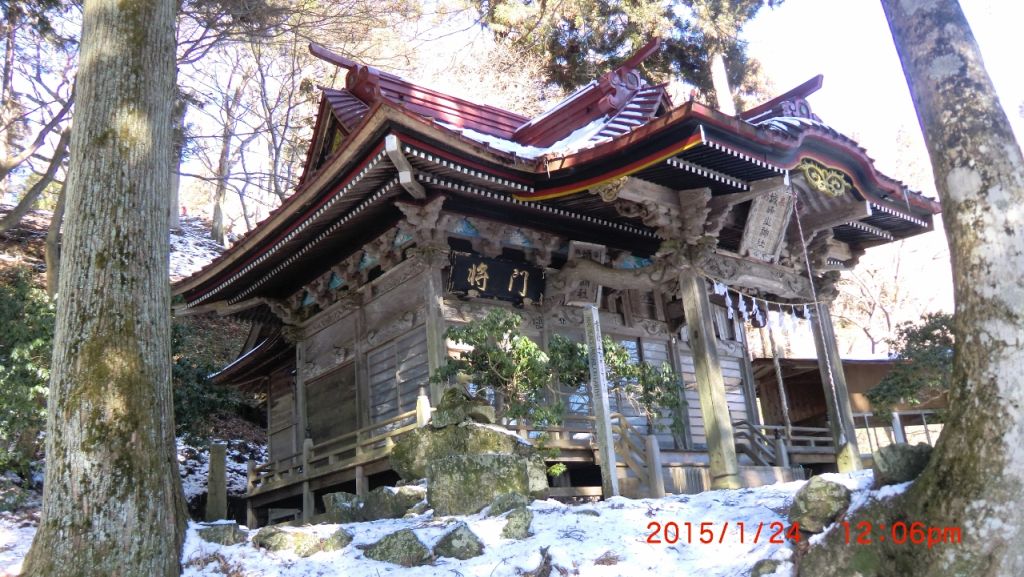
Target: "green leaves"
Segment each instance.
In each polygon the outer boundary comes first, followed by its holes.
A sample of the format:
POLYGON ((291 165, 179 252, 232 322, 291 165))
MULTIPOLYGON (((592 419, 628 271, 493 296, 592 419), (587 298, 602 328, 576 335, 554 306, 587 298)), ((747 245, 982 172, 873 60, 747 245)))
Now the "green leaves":
MULTIPOLYGON (((511 419, 526 419, 532 424, 541 426, 560 423, 565 411, 563 399, 566 395, 579 396, 587 390, 590 377, 587 346, 560 335, 552 335, 547 354, 533 341, 519 332, 522 318, 511 311, 495 308, 482 319, 447 329, 446 336, 451 340, 471 348, 457 359, 449 358, 447 364, 431 377, 434 382, 468 381, 489 393, 497 400, 499 415, 511 419)), ((654 422, 666 416, 672 417, 672 431, 681 435, 685 411, 681 392, 682 380, 668 365, 655 366, 644 362, 635 362, 625 347, 605 336, 603 343, 610 394, 617 394, 633 403, 654 422)))
POLYGON ((567 90, 578 88, 622 63, 636 50, 655 37, 663 38, 663 50, 643 63, 642 71, 651 81, 660 82, 679 76, 705 93, 712 92, 709 58, 716 50, 724 54, 731 70, 729 83, 744 92, 757 90, 758 63, 747 57, 745 43, 737 38, 739 31, 762 7, 778 5, 780 1, 743 0, 737 1, 688 0, 675 3, 610 0, 570 0, 554 3, 513 0, 479 0, 468 3, 477 9, 481 23, 490 29, 498 41, 544 58, 550 81, 567 90))
POLYGON ((875 413, 882 416, 890 415, 894 406, 903 403, 915 405, 929 401, 947 392, 951 381, 954 342, 952 332, 953 316, 945 313, 931 313, 923 317, 920 323, 903 323, 897 329, 897 337, 890 341, 897 358, 905 362, 896 365, 882 381, 867 394, 875 413))
POLYGON ((465 325, 449 327, 446 333, 447 338, 473 348, 457 359, 452 359, 431 378, 437 383, 467 377, 480 389, 485 389, 498 397, 502 415, 512 419, 526 419, 539 425, 560 421, 561 404, 547 402, 544 393, 551 379, 548 355, 533 341, 518 332, 522 317, 504 309, 492 309, 485 318, 465 325))
POLYGON ((44 291, 31 285, 31 272, 24 269, 16 269, 0 278, 0 373, 0 470, 13 469, 24 475, 28 473, 29 463, 36 458, 39 447, 39 436, 45 425, 46 403, 55 319, 54 307, 44 291))

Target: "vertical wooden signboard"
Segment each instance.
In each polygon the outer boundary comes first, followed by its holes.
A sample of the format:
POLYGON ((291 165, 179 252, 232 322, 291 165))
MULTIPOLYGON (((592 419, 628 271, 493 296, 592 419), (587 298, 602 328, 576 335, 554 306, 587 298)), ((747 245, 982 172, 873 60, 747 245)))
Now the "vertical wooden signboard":
POLYGON ((591 396, 595 414, 602 479, 602 493, 605 498, 619 495, 617 475, 617 465, 612 436, 603 347, 601 341, 599 313, 597 307, 590 305, 584 308, 588 311, 584 316, 584 327, 589 356, 591 396))

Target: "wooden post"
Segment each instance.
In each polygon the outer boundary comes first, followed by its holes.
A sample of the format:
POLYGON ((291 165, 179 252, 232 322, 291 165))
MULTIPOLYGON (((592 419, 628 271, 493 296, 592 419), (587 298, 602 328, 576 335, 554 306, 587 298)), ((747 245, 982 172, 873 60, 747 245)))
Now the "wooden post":
POLYGON ((703 418, 709 453, 711 489, 739 488, 741 484, 739 479, 734 434, 725 394, 724 380, 716 347, 712 316, 704 278, 688 267, 680 272, 680 286, 685 319, 694 363, 701 413, 703 418))
MULTIPOLYGON (((681 449, 691 450, 693 445, 689 404, 684 387, 680 386, 677 393, 680 403, 679 411, 682 413, 679 416, 682 425, 681 438, 675 434, 677 445, 681 445, 681 449)), ((669 343, 670 349, 669 360, 671 368, 679 375, 683 374, 680 357, 680 345, 676 336, 671 336, 669 343)))
POLYGON ((775 455, 776 453, 775 465, 781 467, 790 467, 790 462, 785 437, 782 431, 776 430, 775 437, 775 455))
POLYGON ((602 488, 603 497, 607 498, 619 495, 617 467, 610 416, 603 349, 598 308, 588 304, 584 317, 584 326, 589 355, 591 397, 596 419, 595 425, 598 441, 599 454, 601 462, 602 488))
POLYGON ((892 428, 895 442, 905 444, 907 443, 906 435, 901 422, 900 417, 898 412, 894 411, 892 413, 892 428))
POLYGON ((365 474, 363 465, 358 465, 355 469, 356 495, 364 499, 366 497, 368 490, 367 486, 368 482, 367 476, 365 474))
POLYGON ((311 435, 308 429, 307 408, 305 378, 303 367, 306 360, 303 347, 300 342, 296 342, 296 354, 295 389, 296 424, 297 428, 296 435, 296 439, 305 439, 311 435))
POLYGON ((205 518, 207 522, 227 518, 226 465, 226 445, 222 443, 211 443, 209 453, 207 497, 205 518))
POLYGON ((859 470, 863 467, 859 452, 847 385, 837 344, 828 304, 821 302, 812 307, 812 317, 810 321, 812 328, 826 404, 829 423, 836 449, 837 466, 840 473, 859 470))
POLYGON ((417 428, 421 428, 425 426, 429 423, 431 416, 431 407, 429 398, 424 387, 420 386, 416 404, 416 418, 417 428))
MULTIPOLYGON (((445 336, 445 322, 443 313, 444 297, 444 292, 441 269, 445 261, 443 253, 424 259, 428 268, 424 275, 425 322, 428 370, 428 374, 432 376, 446 363, 447 351, 445 336)), ((430 382, 430 397, 436 403, 440 402, 443 391, 440 384, 430 382)))
POLYGON ((658 440, 656 435, 646 435, 646 464, 648 476, 648 485, 651 498, 661 498, 665 496, 664 480, 658 440))
POLYGON ((302 521, 309 521, 314 513, 314 496, 311 490, 310 483, 310 463, 312 454, 313 442, 311 438, 306 438, 303 443, 302 458, 303 473, 302 494, 302 521))
POLYGON ((249 529, 254 529, 258 526, 258 521, 255 509, 253 505, 251 497, 255 486, 256 476, 256 461, 250 458, 247 463, 246 516, 246 524, 249 529))

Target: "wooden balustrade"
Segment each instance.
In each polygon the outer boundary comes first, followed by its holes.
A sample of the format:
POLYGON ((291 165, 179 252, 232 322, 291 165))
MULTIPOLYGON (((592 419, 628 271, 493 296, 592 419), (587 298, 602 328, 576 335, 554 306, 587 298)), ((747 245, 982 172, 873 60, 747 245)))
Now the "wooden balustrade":
MULTIPOLYGON (((398 436, 417 428, 417 411, 413 410, 316 444, 307 444, 304 451, 254 467, 249 484, 250 494, 267 486, 301 481, 306 482, 320 475, 346 468, 387 456, 398 436)), ((420 420, 424 419, 421 406, 420 420)))
POLYGON ((835 455, 835 448, 830 429, 823 427, 807 427, 797 426, 789 427, 774 425, 755 425, 746 421, 738 421, 733 424, 737 443, 757 464, 769 464, 777 466, 789 466, 791 454, 816 455, 835 455))

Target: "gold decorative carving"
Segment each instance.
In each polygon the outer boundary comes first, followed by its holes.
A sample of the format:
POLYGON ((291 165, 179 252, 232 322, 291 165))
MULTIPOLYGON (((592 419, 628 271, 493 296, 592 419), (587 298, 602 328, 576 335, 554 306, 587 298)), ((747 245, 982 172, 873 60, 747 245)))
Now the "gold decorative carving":
POLYGON ((810 159, 804 158, 796 168, 803 173, 809 186, 815 190, 833 198, 841 197, 846 192, 851 189, 851 185, 846 174, 839 170, 830 168, 810 159))
POLYGON ((589 189, 590 193, 598 195, 604 202, 610 202, 615 201, 627 181, 628 177, 622 176, 611 180, 589 189))

